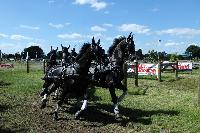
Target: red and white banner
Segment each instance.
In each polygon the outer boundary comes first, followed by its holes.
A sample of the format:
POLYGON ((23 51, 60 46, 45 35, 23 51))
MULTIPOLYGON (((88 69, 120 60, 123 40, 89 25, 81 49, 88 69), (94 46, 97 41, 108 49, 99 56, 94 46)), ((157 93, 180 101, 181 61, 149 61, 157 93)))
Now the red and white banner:
MULTIPOLYGON (((158 64, 142 63, 140 64, 138 64, 138 75, 158 75, 158 64)), ((190 62, 179 62, 178 65, 178 71, 192 71, 192 63, 190 62)), ((134 64, 130 64, 132 63, 128 64, 128 68, 127 73, 130 74, 134 74, 134 64)), ((169 63, 164 63, 162 64, 163 66, 168 64, 169 63)), ((174 64, 173 66, 175 67, 174 64)))
POLYGON ((11 64, 8 63, 4 64, 0 64, 0 68, 14 68, 14 64, 11 64))
MULTIPOLYGON (((158 65, 157 64, 153 64, 141 63, 143 64, 138 64, 138 75, 158 75, 158 65)), ((134 72, 134 64, 128 64, 128 68, 127 73, 129 74, 133 74, 134 72)))
POLYGON ((192 71, 192 63, 190 62, 179 62, 178 65, 178 70, 181 71, 192 71))

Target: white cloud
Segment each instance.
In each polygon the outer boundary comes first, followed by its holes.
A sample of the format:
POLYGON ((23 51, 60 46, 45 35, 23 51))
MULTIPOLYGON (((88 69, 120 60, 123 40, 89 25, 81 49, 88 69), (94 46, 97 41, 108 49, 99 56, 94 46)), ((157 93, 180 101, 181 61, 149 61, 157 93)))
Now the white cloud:
POLYGON ((200 34, 200 30, 196 29, 188 28, 173 28, 171 29, 170 29, 158 31, 157 32, 158 35, 169 34, 169 35, 184 36, 191 37, 197 35, 199 35, 200 34))
POLYGON ((168 42, 164 44, 166 45, 164 46, 176 46, 181 45, 179 43, 175 42, 168 42))
POLYGON ((8 37, 8 35, 1 33, 0 34, 0 38, 4 38, 8 37))
POLYGON ((42 44, 37 42, 31 42, 27 43, 27 46, 25 47, 36 46, 42 46, 42 44))
POLYGON ((99 26, 92 26, 91 29, 92 31, 99 32, 108 31, 104 28, 99 26))
POLYGON ((49 0, 48 3, 51 4, 55 3, 55 0, 49 0))
POLYGON ((104 2, 97 2, 97 1, 93 3, 92 2, 91 7, 92 7, 96 9, 96 10, 100 10, 106 7, 108 5, 104 2))
POLYGON ((179 46, 185 44, 184 42, 177 42, 169 41, 171 42, 167 42, 163 45, 168 46, 179 46))
POLYGON ((20 25, 19 27, 21 28, 33 30, 39 30, 40 28, 41 27, 37 27, 26 25, 20 25))
POLYGON ((106 23, 104 24, 102 25, 108 27, 113 27, 113 24, 106 23))
POLYGON ((51 27, 59 29, 62 28, 64 28, 64 25, 62 24, 55 24, 49 23, 48 25, 51 27))
POLYGON ((71 33, 73 34, 60 34, 56 36, 59 38, 60 38, 64 39, 69 40, 81 39, 84 37, 80 34, 76 33, 71 33))
POLYGON ((7 49, 11 48, 15 46, 15 44, 7 43, 4 43, 0 44, 0 49, 7 49))
POLYGON ((149 33, 150 29, 146 26, 134 24, 122 24, 119 28, 120 31, 126 32, 130 32, 142 34, 146 34, 149 33))
POLYGON ((17 41, 24 40, 31 40, 32 38, 31 37, 27 37, 22 35, 12 35, 11 34, 10 39, 15 40, 19 40, 17 41))
POLYGON ((187 46, 193 45, 200 46, 200 44, 199 43, 191 42, 187 44, 189 45, 187 46))
POLYGON ((13 54, 17 52, 21 52, 25 47, 24 45, 20 43, 21 44, 17 43, 12 43, 2 42, 4 43, 0 43, 0 49, 1 49, 3 53, 9 54, 13 54))
POLYGON ((108 4, 107 3, 103 1, 93 0, 75 0, 75 2, 73 3, 81 5, 89 4, 90 6, 91 7, 97 9, 95 10, 100 10, 106 8, 108 4))
POLYGON ((70 22, 66 22, 65 25, 67 26, 71 24, 70 22))
POLYGON ((151 9, 152 12, 158 12, 159 10, 159 9, 155 7, 156 8, 151 9))

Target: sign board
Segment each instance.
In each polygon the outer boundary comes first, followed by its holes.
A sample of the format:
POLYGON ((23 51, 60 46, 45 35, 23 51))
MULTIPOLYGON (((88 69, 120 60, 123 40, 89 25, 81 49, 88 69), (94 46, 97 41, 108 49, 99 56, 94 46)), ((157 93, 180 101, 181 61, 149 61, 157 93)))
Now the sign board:
MULTIPOLYGON (((158 75, 158 65, 156 64, 142 63, 143 64, 138 64, 138 75, 158 75)), ((128 68, 127 73, 130 74, 134 74, 134 64, 128 64, 128 68)))
POLYGON ((178 70, 181 71, 192 71, 192 62, 179 62, 178 65, 178 70))
POLYGON ((0 64, 0 68, 14 68, 14 64, 11 64, 8 63, 4 64, 0 64))
MULTIPOLYGON (((138 64, 138 75, 158 75, 158 64, 144 63, 140 63, 142 64, 138 64)), ((192 63, 190 62, 179 62, 178 65, 178 71, 192 71, 192 63)), ((134 64, 130 63, 129 62, 128 67, 127 73, 130 75, 134 74, 134 64)), ((175 63, 164 63, 162 64, 163 68, 165 66, 173 66, 175 69, 175 66, 176 68, 175 63)))

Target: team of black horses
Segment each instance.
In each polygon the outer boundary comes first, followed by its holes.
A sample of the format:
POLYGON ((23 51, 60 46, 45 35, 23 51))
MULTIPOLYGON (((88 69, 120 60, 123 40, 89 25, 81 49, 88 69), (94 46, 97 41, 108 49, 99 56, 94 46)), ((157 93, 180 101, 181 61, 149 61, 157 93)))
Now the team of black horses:
POLYGON ((78 118, 82 112, 86 109, 89 95, 88 91, 92 85, 94 90, 96 85, 103 88, 108 88, 114 105, 114 109, 113 111, 116 117, 119 117, 119 110, 118 106, 119 104, 127 93, 127 86, 122 84, 122 81, 125 77, 123 69, 124 64, 127 60, 131 60, 135 58, 135 46, 132 33, 130 33, 126 39, 125 35, 114 39, 113 44, 109 48, 107 54, 100 44, 100 39, 96 42, 93 36, 91 43, 84 43, 78 54, 77 54, 73 48, 71 54, 69 51, 69 47, 65 47, 61 45, 62 49, 62 58, 61 65, 58 65, 56 55, 58 48, 54 50, 51 47, 50 58, 46 69, 46 73, 43 79, 44 81, 43 88, 40 95, 42 97, 41 104, 41 108, 45 108, 47 103, 47 99, 52 92, 59 93, 59 97, 57 102, 53 113, 56 120, 58 119, 58 112, 65 99, 68 99, 71 94, 75 95, 78 101, 82 100, 82 104, 80 108, 75 112, 75 117, 78 118), (115 92, 115 88, 122 90, 122 94, 118 97, 115 92))

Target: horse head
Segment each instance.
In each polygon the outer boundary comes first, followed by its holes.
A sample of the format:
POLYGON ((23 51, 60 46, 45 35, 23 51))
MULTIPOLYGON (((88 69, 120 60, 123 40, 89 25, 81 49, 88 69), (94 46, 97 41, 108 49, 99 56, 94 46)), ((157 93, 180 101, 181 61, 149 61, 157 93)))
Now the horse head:
POLYGON ((95 58, 95 61, 98 63, 103 63, 105 59, 103 58, 107 57, 105 55, 105 51, 100 44, 100 40, 99 38, 97 42, 96 43, 93 36, 92 43, 92 47, 95 58))
POLYGON ((128 37, 127 40, 127 53, 129 57, 130 60, 134 60, 135 58, 135 46, 133 38, 133 35, 130 35, 133 33, 131 32, 128 37))
POLYGON ((54 50, 51 45, 51 50, 48 54, 48 55, 50 59, 50 61, 55 61, 56 59, 56 55, 58 48, 58 47, 54 50))

